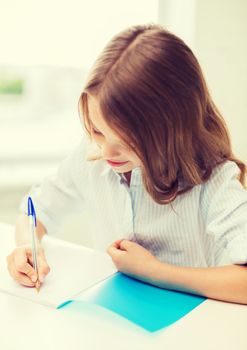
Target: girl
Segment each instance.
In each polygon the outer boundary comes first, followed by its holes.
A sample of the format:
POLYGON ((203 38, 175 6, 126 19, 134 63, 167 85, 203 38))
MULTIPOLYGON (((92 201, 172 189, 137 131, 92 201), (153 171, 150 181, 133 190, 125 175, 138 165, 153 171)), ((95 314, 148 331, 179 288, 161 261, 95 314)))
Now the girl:
MULTIPOLYGON (((81 117, 89 138, 85 136, 76 150, 63 162, 55 176, 45 179, 39 187, 32 188, 31 192, 36 208, 38 221, 40 284, 50 270, 41 243, 44 234, 55 232, 60 222, 69 212, 80 211, 87 207, 95 215, 94 226, 94 238, 95 248, 107 250, 118 270, 133 277, 163 288, 168 288, 203 295, 207 297, 226 301, 247 304, 247 203, 247 193, 244 187, 245 165, 234 157, 225 124, 209 93, 199 65, 194 55, 182 40, 158 25, 142 25, 129 28, 113 38, 95 63, 79 101, 81 117), (220 266, 222 256, 226 252, 230 260, 228 265, 220 266), (92 144, 97 146, 97 154, 92 154, 92 144)), ((7 257, 9 272, 16 281, 27 286, 35 286, 37 277, 31 263, 31 252, 28 234, 28 223, 26 215, 22 214, 18 220, 16 228, 16 249, 7 257)), ((26 197, 21 207, 26 211, 26 197)))

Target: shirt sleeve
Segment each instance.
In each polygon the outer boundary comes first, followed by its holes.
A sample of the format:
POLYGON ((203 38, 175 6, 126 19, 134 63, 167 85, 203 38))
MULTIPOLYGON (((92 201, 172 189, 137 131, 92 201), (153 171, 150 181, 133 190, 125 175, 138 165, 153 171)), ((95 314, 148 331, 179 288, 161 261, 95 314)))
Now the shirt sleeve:
POLYGON ((216 168, 208 181, 204 186, 202 192, 202 212, 204 219, 206 231, 206 234, 213 236, 215 243, 218 247, 218 251, 222 251, 225 250, 232 264, 247 264, 247 192, 241 184, 238 178, 240 170, 234 162, 228 161, 216 168))
POLYGON ((79 212, 83 210, 85 199, 83 191, 83 182, 85 182, 87 168, 85 168, 86 149, 86 143, 84 139, 77 148, 62 162, 57 171, 56 174, 46 177, 39 185, 34 185, 21 201, 20 207, 20 211, 27 214, 27 197, 31 196, 33 200, 36 212, 37 219, 40 220, 50 234, 57 232, 64 218, 69 214, 73 212, 79 212))

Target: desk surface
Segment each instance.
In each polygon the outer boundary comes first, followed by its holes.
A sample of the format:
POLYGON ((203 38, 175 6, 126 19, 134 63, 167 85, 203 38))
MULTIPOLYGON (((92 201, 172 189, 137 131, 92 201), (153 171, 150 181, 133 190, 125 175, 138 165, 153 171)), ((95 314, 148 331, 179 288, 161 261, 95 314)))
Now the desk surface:
MULTIPOLYGON (((6 350, 29 349, 35 350, 66 349, 79 350, 110 349, 124 350, 128 349, 143 350, 149 349, 162 350, 167 349, 178 350, 217 350, 247 350, 246 326, 247 322, 247 306, 208 300, 200 305, 190 313, 171 326, 156 333, 151 334, 126 320, 112 313, 97 308, 87 307, 83 313, 67 309, 57 310, 31 302, 9 295, 0 292, 0 349, 6 350)), ((9 241, 8 235, 12 229, 6 225, 0 224, 0 248, 9 241)))

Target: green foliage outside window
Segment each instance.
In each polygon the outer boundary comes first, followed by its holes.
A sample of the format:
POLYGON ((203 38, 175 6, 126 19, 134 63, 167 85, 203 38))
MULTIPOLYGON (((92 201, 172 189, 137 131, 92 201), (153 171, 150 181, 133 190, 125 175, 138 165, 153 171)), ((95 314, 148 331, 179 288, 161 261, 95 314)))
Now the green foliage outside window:
POLYGON ((19 79, 11 79, 13 80, 7 79, 1 79, 0 77, 0 94, 19 95, 21 95, 23 92, 23 80, 19 79))

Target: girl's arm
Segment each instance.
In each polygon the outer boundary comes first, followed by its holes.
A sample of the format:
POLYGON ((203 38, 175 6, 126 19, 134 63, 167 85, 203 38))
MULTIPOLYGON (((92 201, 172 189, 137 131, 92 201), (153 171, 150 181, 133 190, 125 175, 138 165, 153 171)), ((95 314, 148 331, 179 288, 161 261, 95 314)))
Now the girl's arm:
POLYGON ((247 304, 247 267, 242 265, 233 265, 217 267, 201 268, 182 267, 159 263, 158 263, 156 268, 153 272, 150 277, 152 284, 162 288, 175 289, 181 291, 189 292, 205 296, 209 298, 213 299, 244 304, 247 304))
POLYGON ((119 271, 136 278, 162 288, 171 289, 205 296, 209 298, 236 303, 247 304, 247 266, 241 265, 231 265, 227 266, 203 268, 183 267, 162 263, 155 258, 151 253, 141 246, 133 242, 126 240, 119 240, 108 248, 108 252, 119 271))

